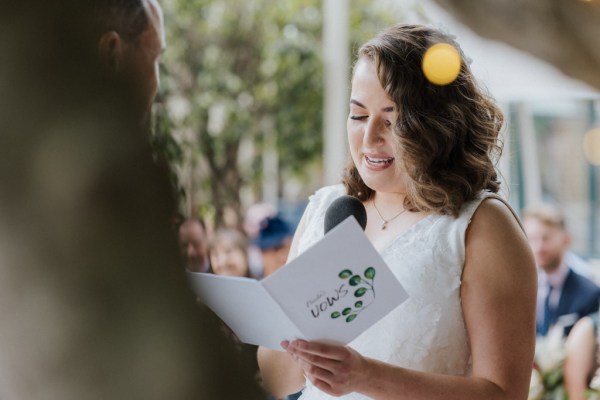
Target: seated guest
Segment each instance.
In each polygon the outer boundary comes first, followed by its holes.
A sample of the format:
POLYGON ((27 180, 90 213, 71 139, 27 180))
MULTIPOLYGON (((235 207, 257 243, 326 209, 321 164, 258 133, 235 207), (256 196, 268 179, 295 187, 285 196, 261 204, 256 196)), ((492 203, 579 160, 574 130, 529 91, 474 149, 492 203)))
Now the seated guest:
POLYGON ((226 228, 217 230, 209 243, 209 256, 211 267, 214 273, 220 275, 249 277, 250 275, 247 251, 247 240, 243 233, 235 229, 226 228))
POLYGON ((263 272, 263 277, 267 277, 277 269, 284 265, 287 261, 293 235, 293 231, 284 220, 277 216, 265 218, 261 223, 259 231, 255 243, 260 250, 262 256, 263 272))
MULTIPOLYGON (((272 216, 264 219, 260 224, 260 228, 254 243, 260 250, 262 256, 263 274, 263 278, 268 276, 287 262, 293 236, 293 230, 284 220, 277 216, 272 216)), ((302 393, 298 392, 287 396, 282 400, 295 400, 299 398, 302 393)), ((266 400, 275 400, 272 396, 266 400)))
POLYGON ((538 268, 538 293, 536 313, 536 331, 538 335, 546 335, 550 327, 558 323, 565 328, 564 332, 566 336, 575 322, 579 319, 598 310, 598 306, 600 298, 600 287, 590 280, 573 271, 571 267, 564 261, 571 242, 570 236, 566 229, 564 216, 554 207, 547 205, 543 205, 539 207, 524 210, 523 222, 538 268))
POLYGON ((205 227, 202 221, 196 218, 189 218, 182 223, 179 228, 179 241, 182 255, 185 267, 188 271, 195 272, 209 272, 208 247, 208 239, 205 227))
POLYGON ((250 272, 252 276, 259 277, 263 275, 262 255, 260 249, 256 246, 255 242, 260 230, 261 222, 264 221, 267 217, 271 217, 277 214, 276 208, 272 204, 265 202, 259 202, 251 205, 246 211, 243 223, 243 230, 249 240, 248 253, 250 272))
POLYGON ((565 349, 566 355, 563 369, 565 388, 569 400, 585 400, 588 398, 585 393, 596 370, 597 366, 598 347, 597 338, 598 313, 595 313, 580 319, 573 327, 565 343, 565 349))
MULTIPOLYGON (((209 256, 211 268, 214 274, 227 276, 240 277, 250 277, 247 250, 247 240, 244 234, 239 230, 228 228, 221 228, 216 231, 209 242, 209 256)), ((255 380, 259 380, 259 371, 256 358, 257 346, 249 344, 242 343, 232 330, 223 323, 222 329, 225 335, 228 336, 238 350, 239 354, 239 362, 243 365, 251 365, 252 370, 255 380)))

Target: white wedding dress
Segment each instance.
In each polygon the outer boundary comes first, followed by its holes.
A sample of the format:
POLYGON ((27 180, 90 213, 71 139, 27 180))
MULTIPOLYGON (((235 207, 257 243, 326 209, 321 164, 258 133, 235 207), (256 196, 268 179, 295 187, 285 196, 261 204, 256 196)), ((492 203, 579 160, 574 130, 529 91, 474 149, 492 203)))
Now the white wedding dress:
MULTIPOLYGON (((421 371, 455 375, 466 375, 470 370, 470 351, 461 307, 460 290, 462 270, 465 258, 465 232, 473 214, 483 199, 494 194, 485 192, 476 199, 464 205, 458 218, 441 215, 430 215, 421 220, 396 239, 380 254, 409 294, 409 299, 349 344, 362 355, 399 366, 421 371)), ((323 236, 324 215, 330 203, 346 191, 342 185, 323 187, 311 197, 306 211, 305 232, 299 240, 298 248, 301 253, 323 236)), ((341 397, 332 397, 317 389, 308 380, 300 400, 323 400, 328 399, 361 400, 370 398, 355 392, 341 397)))

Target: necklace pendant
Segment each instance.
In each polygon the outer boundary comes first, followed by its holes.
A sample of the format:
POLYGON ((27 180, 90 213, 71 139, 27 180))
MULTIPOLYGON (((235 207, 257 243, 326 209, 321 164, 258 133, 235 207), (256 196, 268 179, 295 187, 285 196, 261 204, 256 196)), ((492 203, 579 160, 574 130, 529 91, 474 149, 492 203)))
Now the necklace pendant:
POLYGON ((380 227, 381 230, 385 230, 386 228, 387 222, 389 221, 383 221, 383 222, 380 227))

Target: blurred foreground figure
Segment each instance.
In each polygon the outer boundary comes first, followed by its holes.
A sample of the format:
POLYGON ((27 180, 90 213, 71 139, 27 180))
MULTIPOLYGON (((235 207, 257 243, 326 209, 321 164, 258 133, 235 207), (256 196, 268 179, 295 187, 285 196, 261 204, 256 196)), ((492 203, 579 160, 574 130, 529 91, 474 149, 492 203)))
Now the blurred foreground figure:
POLYGON ((165 48, 164 25, 161 6, 154 0, 87 0, 93 5, 96 23, 93 30, 94 38, 97 44, 100 61, 113 78, 121 80, 122 84, 128 85, 131 96, 129 112, 143 122, 147 122, 152 104, 158 90, 159 82, 158 61, 165 48))
POLYGON ((57 7, 53 2, 14 2, 0 14, 0 91, 0 321, 0 398, 4 400, 133 399, 263 399, 250 371, 238 363, 233 349, 222 336, 215 317, 196 306, 183 272, 174 267, 180 262, 177 241, 168 223, 176 208, 166 170, 154 164, 145 131, 140 125, 157 88, 151 84, 159 55, 147 43, 162 46, 160 7, 155 2, 133 1, 95 2, 66 0, 57 7), (105 20, 116 24, 100 33, 91 16, 103 9, 116 12, 105 20))

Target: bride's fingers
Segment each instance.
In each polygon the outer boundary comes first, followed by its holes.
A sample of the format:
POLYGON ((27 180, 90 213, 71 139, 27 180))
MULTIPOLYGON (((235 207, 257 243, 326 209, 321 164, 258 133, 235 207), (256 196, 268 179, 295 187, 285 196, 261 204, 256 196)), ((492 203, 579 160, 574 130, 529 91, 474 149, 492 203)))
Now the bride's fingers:
POLYGON ((299 340, 295 340, 291 342, 282 343, 282 347, 287 351, 304 372, 306 378, 312 382, 314 386, 331 395, 338 396, 347 393, 351 390, 350 385, 352 381, 351 377, 353 369, 356 369, 356 360, 353 359, 353 352, 350 348, 339 346, 331 346, 299 340))
POLYGON ((334 386, 334 382, 336 382, 336 377, 335 372, 322 368, 316 365, 310 363, 303 360, 299 360, 298 364, 303 370, 307 379, 309 379, 315 386, 318 382, 322 382, 325 385, 330 388, 334 386))
POLYGON ((292 344, 292 345, 287 346, 286 351, 291 355, 294 360, 298 361, 300 359, 310 364, 326 369, 330 369, 334 368, 336 363, 339 363, 339 361, 330 359, 322 356, 318 354, 307 352, 303 350, 292 344))
POLYGON ((309 353, 306 353, 301 351, 297 351, 292 354, 294 355, 296 360, 300 360, 313 366, 327 370, 332 371, 336 370, 340 363, 340 361, 330 359, 309 353))
POLYGON ((309 342, 302 340, 295 340, 289 343, 289 345, 292 349, 300 351, 307 354, 311 354, 325 358, 333 360, 341 361, 345 359, 347 351, 344 347, 327 345, 313 342, 309 342))
POLYGON ((349 364, 323 358, 309 354, 298 354, 298 358, 295 359, 297 364, 302 368, 306 377, 312 382, 321 381, 328 386, 327 392, 331 394, 335 393, 339 390, 346 390, 348 385, 351 373, 351 367, 349 364))
POLYGON ((334 372, 302 360, 301 359, 300 364, 306 375, 314 381, 316 379, 322 380, 326 382, 330 383, 334 380, 335 376, 334 372))
POLYGON ((312 382, 314 386, 324 392, 337 397, 342 395, 348 392, 346 383, 344 378, 341 378, 333 372, 325 370, 315 367, 310 373, 306 372, 306 377, 312 382))
POLYGON ((333 396, 338 397, 344 394, 345 394, 345 392, 336 388, 336 386, 332 385, 328 382, 317 379, 316 378, 313 382, 312 380, 313 385, 320 390, 328 394, 333 396))
POLYGON ((336 373, 340 363, 340 361, 333 359, 334 360, 304 351, 293 345, 286 344, 284 347, 290 355, 301 367, 306 373, 317 376, 325 380, 329 380, 332 375, 336 373))

